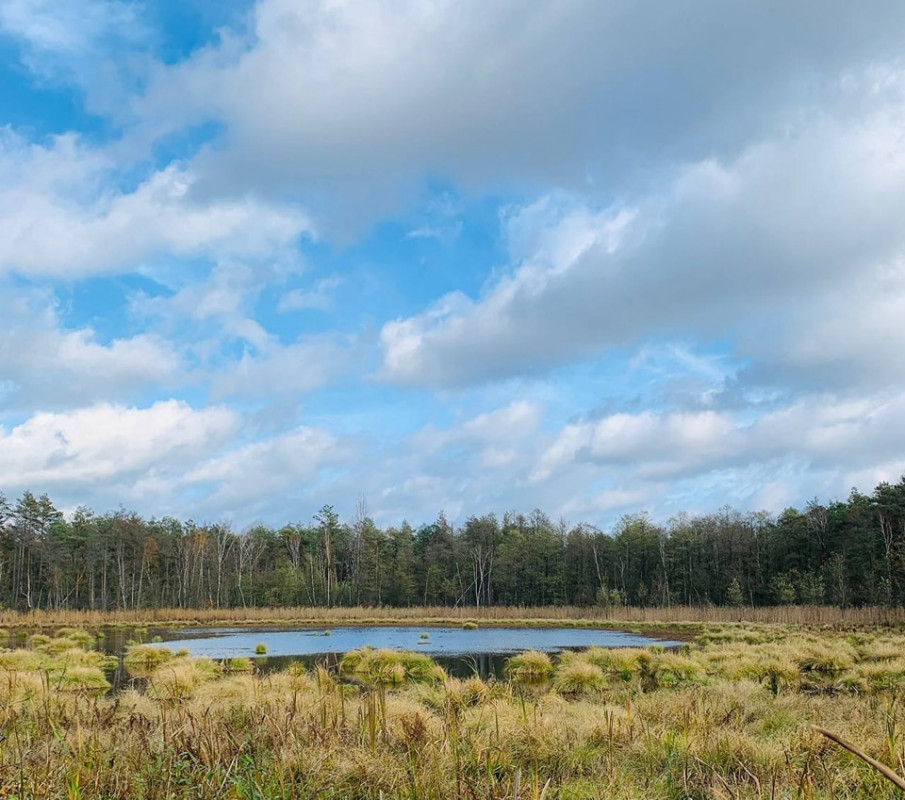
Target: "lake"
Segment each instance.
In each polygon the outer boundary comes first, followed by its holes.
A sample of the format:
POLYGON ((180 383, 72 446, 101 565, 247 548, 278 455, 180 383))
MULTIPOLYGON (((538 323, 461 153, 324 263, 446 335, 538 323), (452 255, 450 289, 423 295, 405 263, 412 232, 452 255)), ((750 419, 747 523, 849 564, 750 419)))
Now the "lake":
POLYGON ((620 631, 574 628, 487 627, 469 631, 460 627, 404 626, 355 626, 331 628, 262 628, 258 627, 200 628, 162 632, 164 642, 154 645, 175 650, 185 649, 192 655, 220 659, 239 657, 256 657, 255 650, 260 643, 266 646, 266 668, 281 668, 291 661, 334 664, 343 653, 366 646, 420 652, 432 657, 453 675, 465 676, 476 673, 484 677, 501 677, 506 658, 523 650, 536 650, 553 653, 595 646, 613 648, 623 647, 678 646, 680 642, 662 640, 620 631))

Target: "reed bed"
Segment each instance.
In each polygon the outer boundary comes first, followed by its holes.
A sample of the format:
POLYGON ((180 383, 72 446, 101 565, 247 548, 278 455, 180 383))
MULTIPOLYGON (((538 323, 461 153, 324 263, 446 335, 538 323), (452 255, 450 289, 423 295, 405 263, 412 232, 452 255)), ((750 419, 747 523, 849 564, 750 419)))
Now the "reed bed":
POLYGON ((166 608, 100 611, 61 609, 24 612, 0 609, 0 626, 6 629, 64 627, 95 629, 107 625, 195 625, 242 624, 279 625, 296 624, 329 625, 375 624, 464 625, 469 623, 481 625, 525 624, 529 625, 578 624, 610 627, 621 626, 693 625, 727 623, 789 624, 851 628, 880 626, 905 628, 905 608, 875 606, 843 609, 835 606, 791 606, 757 607, 683 606, 641 608, 616 606, 600 607, 465 607, 420 607, 400 608, 378 607, 302 607, 203 609, 166 608))
POLYGON ((136 678, 123 692, 107 693, 95 681, 106 665, 102 655, 90 649, 90 635, 72 627, 32 638, 27 648, 0 650, 0 797, 165 800, 180 798, 437 798, 640 800, 644 798, 736 800, 895 798, 897 789, 874 769, 825 738, 812 726, 828 729, 899 773, 905 775, 905 636, 891 631, 833 631, 788 624, 707 624, 679 651, 658 648, 613 650, 599 648, 548 658, 531 651, 512 658, 506 682, 452 679, 424 655, 365 649, 348 654, 340 672, 292 667, 267 674, 174 653, 135 646, 124 659, 136 678))

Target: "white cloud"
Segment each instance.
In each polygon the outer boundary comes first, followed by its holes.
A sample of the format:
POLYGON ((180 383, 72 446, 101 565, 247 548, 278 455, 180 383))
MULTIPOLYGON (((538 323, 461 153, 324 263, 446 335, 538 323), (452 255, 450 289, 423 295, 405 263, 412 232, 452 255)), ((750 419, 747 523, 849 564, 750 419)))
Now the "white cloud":
POLYGON ((275 260, 283 256, 293 259, 298 237, 313 232, 307 216, 298 206, 265 202, 250 196, 233 199, 196 197, 194 190, 196 177, 189 169, 172 164, 152 174, 132 189, 123 189, 112 151, 96 150, 69 134, 55 138, 45 145, 30 144, 7 128, 0 137, 0 272, 15 272, 26 275, 71 278, 110 272, 131 272, 163 258, 185 258, 275 260))
POLYGON ((47 492, 64 508, 87 502, 102 504, 101 511, 124 503, 147 515, 175 514, 185 518, 230 518, 243 525, 263 517, 275 523, 284 522, 300 511, 294 504, 303 501, 305 511, 327 501, 313 495, 320 475, 325 469, 339 469, 358 455, 355 443, 321 429, 305 426, 250 442, 242 440, 248 425, 234 412, 222 406, 195 409, 182 401, 166 400, 142 409, 105 403, 62 413, 36 413, 23 423, 9 429, 0 426, 0 449, 5 454, 0 469, 0 486, 11 496, 26 489, 47 492))
POLYGON ((324 385, 332 378, 342 373, 350 364, 354 355, 354 343, 344 342, 330 336, 301 338, 292 344, 283 345, 268 336, 253 352, 245 351, 237 361, 232 361, 212 379, 212 392, 217 397, 266 398, 275 399, 288 397, 297 397, 324 385))
POLYGON ((710 411, 658 414, 651 410, 635 414, 613 414, 593 422, 577 423, 566 426, 532 472, 532 479, 538 482, 547 478, 558 468, 573 461, 587 461, 599 465, 618 466, 631 463, 637 472, 647 477, 664 477, 697 468, 712 469, 739 451, 738 431, 730 415, 710 411))
POLYGON ((334 230, 377 218, 420 187, 427 174, 477 190, 509 183, 617 191, 677 162, 698 160, 713 154, 730 159, 751 140, 772 131, 779 114, 831 89, 841 74, 899 56, 905 19, 903 8, 882 0, 858 8, 806 2, 775 9, 710 4, 688 25, 688 9, 666 5, 652 10, 593 0, 490 3, 410 0, 401 3, 259 0, 248 33, 222 31, 221 40, 173 66, 158 66, 134 112, 156 133, 214 119, 226 128, 221 145, 203 155, 197 165, 208 186, 298 191, 319 197, 327 226, 334 230))
MULTIPOLYGON (((476 300, 454 291, 420 314, 386 323, 381 332, 383 359, 380 378, 406 385, 457 386, 544 369, 615 347, 642 345, 655 336, 688 339, 736 338, 741 358, 766 355, 760 343, 790 338, 800 320, 827 314, 827 302, 848 303, 848 316, 869 316, 877 299, 875 286, 884 286, 883 316, 893 315, 905 294, 901 270, 905 241, 900 221, 905 215, 905 148, 900 133, 904 121, 902 79, 871 100, 871 111, 855 122, 819 114, 794 132, 751 146, 728 165, 707 160, 684 167, 667 188, 628 207, 620 203, 595 213, 574 199, 570 205, 560 197, 547 198, 505 218, 513 263, 476 300)), ((875 359, 864 339, 842 342, 838 333, 828 336, 839 348, 828 347, 810 332, 810 357, 802 344, 793 355, 799 359, 842 360, 875 359)))
POLYGON ((516 401, 504 407, 483 413, 449 428, 439 429, 429 425, 411 437, 408 446, 415 452, 436 452, 447 448, 465 446, 481 449, 488 448, 494 451, 502 445, 510 445, 521 441, 535 432, 540 421, 543 409, 537 404, 524 401, 516 401))
POLYGON ((92 114, 118 118, 127 113, 136 89, 147 77, 152 61, 145 51, 152 40, 152 30, 145 20, 145 8, 143 3, 120 0, 0 0, 0 36, 14 43, 19 61, 30 72, 35 83, 74 90, 84 99, 85 109, 92 114))
POLYGON ((514 401, 506 405, 459 419, 445 426, 430 424, 408 437, 401 447, 394 443, 374 443, 375 452, 359 467, 352 469, 336 487, 341 497, 353 498, 363 493, 368 499, 375 519, 394 524, 405 518, 414 521, 433 519, 442 509, 451 521, 462 521, 468 514, 507 510, 513 507, 532 508, 544 502, 546 492, 526 484, 525 473, 545 439, 540 427, 544 410, 538 402, 514 401), (372 469, 372 463, 380 463, 381 469, 372 469))
POLYGON ((0 4, 0 32, 22 41, 28 49, 28 64, 39 72, 47 69, 46 61, 42 66, 37 55, 84 56, 110 36, 137 40, 145 31, 140 21, 138 4, 116 0, 80 0, 77 4, 62 0, 3 0, 0 4))
POLYGON ((868 490, 881 480, 898 480, 905 462, 905 394, 899 393, 850 399, 830 395, 812 395, 753 417, 751 411, 719 412, 714 411, 619 414, 565 425, 542 454, 529 478, 541 487, 557 476, 571 481, 575 489, 569 509, 586 513, 605 510, 608 505, 642 505, 663 517, 689 503, 705 510, 712 497, 712 509, 727 502, 753 509, 781 510, 784 503, 794 503, 816 494, 828 498, 845 496, 853 484, 868 490), (588 488, 603 480, 612 486, 599 494, 588 488))
POLYGON ((4 322, 0 332, 0 373, 7 385, 0 406, 50 408, 69 408, 102 399, 128 399, 143 389, 169 387, 191 381, 184 358, 178 347, 152 333, 143 333, 101 342, 91 328, 64 329, 58 317, 55 298, 50 292, 17 290, 0 284, 0 315, 4 322))
POLYGON ((317 508, 329 499, 316 495, 323 470, 347 468, 359 456, 354 441, 338 437, 323 429, 304 426, 265 439, 235 448, 220 456, 200 463, 185 475, 185 484, 206 487, 206 495, 201 504, 203 508, 246 521, 261 515, 284 522, 299 515, 299 502, 307 509, 317 508), (282 506, 278 511, 275 507, 276 501, 282 506))
POLYGON ((317 281, 313 289, 307 291, 299 289, 292 290, 284 294, 280 299, 277 306, 277 311, 286 312, 311 309, 328 310, 332 303, 332 292, 342 284, 342 280, 338 277, 323 278, 317 281))
POLYGON ((831 8, 812 0, 772 9, 725 4, 651 9, 596 0, 352 2, 348 0, 258 0, 245 31, 226 31, 179 64, 153 63, 141 4, 111 1, 0 0, 0 31, 40 82, 62 85, 123 139, 98 146, 73 132, 33 142, 9 128, 0 131, 0 326, 1 485, 62 492, 77 501, 141 503, 140 511, 285 520, 326 502, 350 503, 364 490, 382 521, 531 507, 597 521, 622 510, 776 504, 896 477, 903 465, 905 262, 905 81, 901 67, 905 6, 881 1, 831 8), (299 237, 332 234, 325 260, 367 262, 374 240, 348 258, 334 244, 381 219, 410 239, 425 238, 498 257, 468 215, 485 215, 488 197, 529 198, 500 212, 507 264, 488 276, 481 292, 452 291, 417 314, 409 303, 430 285, 381 287, 381 302, 343 307, 348 338, 324 328, 333 314, 286 314, 311 309, 330 312, 342 275, 300 285, 299 237), (156 297, 132 294, 128 328, 111 338, 109 325, 68 325, 49 287, 75 286, 83 277, 148 274, 169 290, 156 297), (301 395, 352 374, 347 394, 313 421, 298 412, 301 395), (253 410, 247 413, 163 399, 189 387, 253 410), (429 185, 452 189, 420 212, 409 206, 429 185), (384 385, 374 386, 359 374, 377 356, 384 385), (382 326, 378 353, 365 352, 374 322, 382 326), (387 435, 373 397, 395 416, 387 435), (149 167, 183 142, 183 158, 149 167), (578 362, 591 377, 582 384, 566 365, 578 362))
POLYGON ((68 412, 35 414, 25 422, 9 430, 0 427, 0 449, 4 454, 0 475, 0 486, 20 488, 55 488, 64 490, 96 488, 97 482, 109 482, 123 491, 133 476, 146 473, 167 474, 172 489, 188 465, 235 434, 238 421, 233 413, 223 408, 195 410, 180 400, 161 401, 147 408, 132 408, 105 403, 68 412))

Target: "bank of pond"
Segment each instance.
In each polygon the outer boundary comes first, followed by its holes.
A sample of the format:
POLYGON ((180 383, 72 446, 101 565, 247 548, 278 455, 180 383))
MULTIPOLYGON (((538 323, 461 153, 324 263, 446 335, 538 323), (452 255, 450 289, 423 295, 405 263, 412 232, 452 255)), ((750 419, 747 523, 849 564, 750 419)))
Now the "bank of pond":
POLYGON ((59 628, 55 635, 23 631, 6 635, 6 646, 50 654, 65 652, 72 642, 81 650, 95 650, 105 657, 96 659, 112 687, 122 687, 133 677, 127 652, 146 647, 197 658, 207 658, 224 668, 243 662, 260 673, 278 671, 295 664, 310 669, 320 665, 336 672, 344 655, 363 648, 382 651, 410 651, 429 657, 452 676, 505 679, 507 663, 512 656, 527 650, 553 654, 592 647, 609 648, 677 647, 682 643, 675 639, 658 638, 622 631, 564 627, 502 627, 482 628, 472 621, 456 626, 355 625, 329 628, 308 626, 290 627, 245 626, 182 628, 110 627, 92 632, 71 628, 59 628))

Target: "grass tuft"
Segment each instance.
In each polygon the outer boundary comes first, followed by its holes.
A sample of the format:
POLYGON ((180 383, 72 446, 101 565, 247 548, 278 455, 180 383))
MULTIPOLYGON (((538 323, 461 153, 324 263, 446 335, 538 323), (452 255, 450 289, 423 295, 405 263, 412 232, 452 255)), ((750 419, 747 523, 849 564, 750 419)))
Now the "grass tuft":
POLYGON ((543 652, 528 650, 512 657, 507 661, 505 669, 507 677, 511 680, 526 682, 547 680, 553 675, 553 665, 549 655, 543 652))
POLYGON ((166 648, 143 646, 130 647, 123 659, 124 668, 134 677, 145 678, 149 677, 156 669, 174 658, 174 653, 166 648))
POLYGON ((573 659, 559 664, 556 670, 553 685, 554 690, 563 695, 574 696, 595 693, 605 688, 607 683, 602 669, 584 659, 573 659))
POLYGON ((400 686, 407 683, 434 683, 443 681, 446 676, 444 670, 426 655, 409 652, 365 647, 345 654, 340 663, 340 673, 367 685, 400 686))

